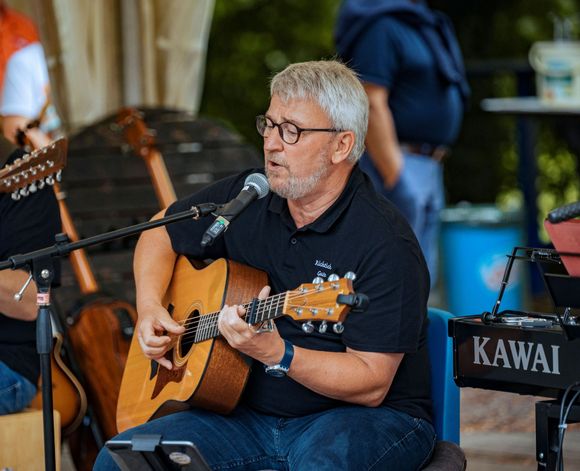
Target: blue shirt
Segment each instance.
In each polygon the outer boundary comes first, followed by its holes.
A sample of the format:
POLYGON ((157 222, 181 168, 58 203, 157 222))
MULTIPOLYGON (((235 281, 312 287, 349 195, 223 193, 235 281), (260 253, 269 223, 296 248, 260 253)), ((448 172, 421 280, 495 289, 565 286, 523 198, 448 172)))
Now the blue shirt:
POLYGON ((459 86, 441 79, 432 52, 419 32, 410 24, 392 16, 382 16, 363 31, 353 45, 351 52, 352 56, 344 58, 348 63, 360 76, 361 80, 386 87, 389 91, 389 107, 392 113, 398 138, 403 142, 425 142, 437 145, 453 143, 459 132, 463 114, 463 101, 459 86))

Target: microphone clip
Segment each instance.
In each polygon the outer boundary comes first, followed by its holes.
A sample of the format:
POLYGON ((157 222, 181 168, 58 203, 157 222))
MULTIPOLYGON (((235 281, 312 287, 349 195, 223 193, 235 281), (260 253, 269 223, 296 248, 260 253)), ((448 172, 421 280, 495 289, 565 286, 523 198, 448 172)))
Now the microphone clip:
POLYGON ((194 220, 198 220, 202 217, 213 215, 218 215, 221 210, 223 209, 224 205, 218 205, 214 203, 203 203, 201 204, 192 206, 191 209, 194 213, 192 217, 194 220))

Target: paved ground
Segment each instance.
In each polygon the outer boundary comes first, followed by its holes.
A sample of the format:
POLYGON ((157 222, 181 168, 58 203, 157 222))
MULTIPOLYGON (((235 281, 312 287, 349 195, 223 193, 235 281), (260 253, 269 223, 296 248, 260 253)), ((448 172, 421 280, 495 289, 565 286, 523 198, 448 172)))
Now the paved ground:
MULTIPOLYGON (((535 456, 535 428, 534 403, 542 398, 492 391, 464 388, 461 391, 461 445, 467 455, 468 471, 534 471, 538 468, 535 456)), ((580 424, 569 425, 565 438, 564 447, 565 470, 580 470, 580 424)))

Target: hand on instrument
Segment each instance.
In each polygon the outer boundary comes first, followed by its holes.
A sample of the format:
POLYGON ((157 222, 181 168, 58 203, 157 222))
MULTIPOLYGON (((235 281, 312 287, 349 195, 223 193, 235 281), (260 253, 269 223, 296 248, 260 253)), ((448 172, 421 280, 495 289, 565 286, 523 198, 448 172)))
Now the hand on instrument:
MULTIPOLYGON (((233 348, 265 364, 272 365, 278 363, 284 354, 285 346, 283 341, 276 329, 271 332, 266 332, 258 333, 259 325, 252 325, 247 323, 244 319, 246 311, 242 306, 237 305, 229 306, 225 305, 219 314, 218 325, 219 331, 233 348)), ((270 286, 265 286, 260 292, 258 299, 262 300, 267 298, 270 292, 270 286)))
POLYGON ((168 312, 161 305, 143 309, 139 313, 139 321, 137 330, 138 340, 145 356, 156 361, 164 367, 170 370, 172 369, 172 362, 165 357, 166 352, 173 346, 175 336, 184 333, 185 328, 172 319, 168 312))

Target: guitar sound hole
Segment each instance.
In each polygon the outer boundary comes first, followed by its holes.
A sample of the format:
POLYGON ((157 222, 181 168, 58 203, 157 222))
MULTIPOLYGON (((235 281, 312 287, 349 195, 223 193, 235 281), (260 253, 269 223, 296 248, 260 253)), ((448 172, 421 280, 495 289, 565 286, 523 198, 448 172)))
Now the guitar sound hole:
POLYGON ((186 328, 186 333, 182 335, 181 340, 181 355, 186 356, 189 352, 195 342, 197 330, 197 326, 199 321, 199 310, 195 309, 189 316, 186 323, 184 324, 186 328))

